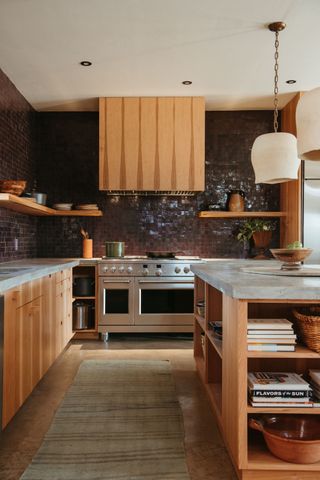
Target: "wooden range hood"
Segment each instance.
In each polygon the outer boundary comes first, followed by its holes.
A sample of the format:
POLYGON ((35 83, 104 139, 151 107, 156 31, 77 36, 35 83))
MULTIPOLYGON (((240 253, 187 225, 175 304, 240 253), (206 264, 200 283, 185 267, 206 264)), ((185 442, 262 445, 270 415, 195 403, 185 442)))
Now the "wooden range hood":
POLYGON ((205 106, 203 97, 108 97, 99 99, 99 189, 114 192, 167 192, 199 192, 205 189, 204 167, 205 163, 204 152, 204 134, 205 106))

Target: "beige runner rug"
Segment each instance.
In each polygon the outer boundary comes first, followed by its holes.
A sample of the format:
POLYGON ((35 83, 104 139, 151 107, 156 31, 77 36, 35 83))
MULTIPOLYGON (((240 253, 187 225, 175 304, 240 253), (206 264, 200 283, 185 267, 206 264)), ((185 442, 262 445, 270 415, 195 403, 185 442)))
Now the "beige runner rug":
POLYGON ((74 380, 55 416, 52 424, 38 452, 30 465, 20 479, 23 480, 189 480, 184 453, 182 415, 175 390, 175 386, 169 361, 155 361, 87 360, 82 363, 74 380))

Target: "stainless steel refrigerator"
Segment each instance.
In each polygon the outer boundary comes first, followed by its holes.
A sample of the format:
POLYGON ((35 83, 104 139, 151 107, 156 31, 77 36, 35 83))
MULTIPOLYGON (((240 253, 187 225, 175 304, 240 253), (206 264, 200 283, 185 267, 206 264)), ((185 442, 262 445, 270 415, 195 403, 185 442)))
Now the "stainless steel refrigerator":
POLYGON ((313 252, 305 263, 320 264, 320 162, 312 161, 305 161, 304 164, 303 200, 303 213, 302 217, 303 223, 303 243, 305 247, 312 248, 313 252))

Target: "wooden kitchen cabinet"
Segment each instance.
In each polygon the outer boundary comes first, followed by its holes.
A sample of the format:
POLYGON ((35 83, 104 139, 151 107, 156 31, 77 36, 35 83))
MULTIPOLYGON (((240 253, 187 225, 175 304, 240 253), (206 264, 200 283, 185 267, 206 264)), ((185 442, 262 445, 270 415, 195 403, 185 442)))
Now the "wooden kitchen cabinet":
POLYGON ((99 190, 134 191, 201 191, 205 190, 204 169, 204 130, 205 108, 203 97, 122 97, 120 98, 100 98, 99 107, 99 141, 100 145, 99 166, 99 190))
POLYGON ((56 290, 55 313, 55 348, 56 356, 60 354, 73 335, 72 326, 72 303, 71 280, 72 276, 71 269, 67 269, 56 274, 56 290))
MULTIPOLYGON (((2 425, 4 427, 12 417, 25 400, 41 377, 42 369, 42 362, 40 349, 41 345, 40 339, 41 333, 41 296, 22 306, 18 306, 24 289, 22 285, 19 290, 13 289, 5 294, 4 338, 3 379, 3 402, 2 425)), ((26 284, 26 290, 23 295, 33 286, 26 284)))
POLYGON ((57 357, 66 345, 72 336, 72 327, 71 310, 72 306, 71 289, 71 269, 66 269, 56 274, 49 275, 37 280, 23 284, 5 293, 4 318, 3 388, 2 429, 6 426, 57 357))

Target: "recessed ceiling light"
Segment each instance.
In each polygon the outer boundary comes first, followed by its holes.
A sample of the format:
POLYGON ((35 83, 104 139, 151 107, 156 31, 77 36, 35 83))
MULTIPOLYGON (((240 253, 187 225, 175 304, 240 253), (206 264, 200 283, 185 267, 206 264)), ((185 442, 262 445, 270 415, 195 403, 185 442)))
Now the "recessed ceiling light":
POLYGON ((296 82, 296 80, 292 79, 288 80, 285 82, 288 84, 295 84, 296 82))
POLYGON ((92 64, 92 62, 88 61, 82 61, 81 60, 80 65, 85 66, 91 66, 92 64))
POLYGON ((187 81, 182 81, 182 84, 187 85, 191 85, 192 83, 192 81, 186 80, 187 81))

